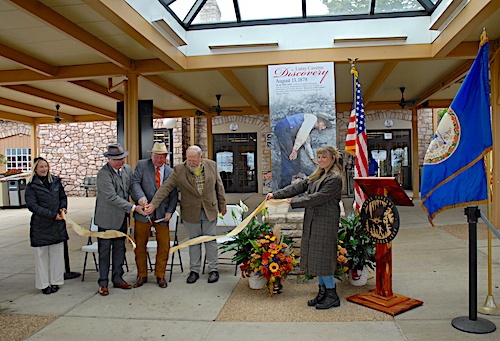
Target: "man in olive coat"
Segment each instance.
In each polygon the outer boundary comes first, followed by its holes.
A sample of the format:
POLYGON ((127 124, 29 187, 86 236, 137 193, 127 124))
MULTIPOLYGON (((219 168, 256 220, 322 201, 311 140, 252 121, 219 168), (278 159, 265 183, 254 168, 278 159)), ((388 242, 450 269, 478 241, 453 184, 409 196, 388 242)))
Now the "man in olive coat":
MULTIPOLYGON (((151 214, 160 204, 165 197, 176 187, 181 191, 181 218, 191 239, 204 235, 215 236, 218 213, 226 214, 225 192, 216 162, 203 158, 200 146, 193 145, 186 150, 186 162, 174 167, 174 172, 160 187, 153 198, 150 204, 146 206, 146 213, 151 214)), ((218 265, 218 243, 214 240, 205 243, 206 257, 208 264, 209 272, 208 283, 217 282, 219 278, 218 265)), ((189 246, 190 262, 190 274, 186 281, 190 284, 195 283, 199 277, 199 272, 201 265, 201 244, 189 246)))

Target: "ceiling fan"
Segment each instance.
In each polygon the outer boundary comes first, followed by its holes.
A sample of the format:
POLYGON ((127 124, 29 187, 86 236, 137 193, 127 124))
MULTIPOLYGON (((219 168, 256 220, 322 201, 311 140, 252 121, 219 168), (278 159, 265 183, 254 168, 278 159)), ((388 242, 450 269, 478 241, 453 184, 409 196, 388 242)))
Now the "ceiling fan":
POLYGON ((60 105, 58 104, 55 105, 56 111, 56 113, 54 117, 54 121, 57 123, 60 123, 63 118, 62 119, 59 115, 59 111, 60 105))
POLYGON ((407 106, 414 106, 416 102, 416 100, 410 100, 406 101, 404 97, 405 87, 400 87, 401 95, 401 99, 399 105, 403 108, 407 106))
POLYGON ((217 104, 216 106, 212 106, 212 107, 217 114, 218 115, 219 115, 223 112, 242 112, 242 110, 221 109, 220 104, 220 100, 222 95, 220 94, 216 94, 217 104))
MULTIPOLYGON (((399 105, 402 107, 400 108, 405 108, 406 106, 410 107, 414 107, 417 103, 419 100, 419 98, 418 98, 411 100, 405 100, 404 95, 405 87, 400 87, 401 95, 401 99, 399 105)), ((422 107, 426 107, 429 105, 429 101, 424 101, 421 105, 422 107)))

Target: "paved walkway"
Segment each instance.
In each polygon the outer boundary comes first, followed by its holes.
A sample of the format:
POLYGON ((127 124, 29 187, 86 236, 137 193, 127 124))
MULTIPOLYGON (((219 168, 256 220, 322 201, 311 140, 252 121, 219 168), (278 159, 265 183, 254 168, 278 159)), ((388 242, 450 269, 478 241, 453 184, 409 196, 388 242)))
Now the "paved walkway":
MULTIPOLYGON (((110 295, 104 298, 97 294, 97 273, 90 268, 83 283, 80 278, 67 281, 57 294, 44 295, 34 288, 34 267, 33 250, 29 245, 29 212, 25 209, 0 209, 0 314, 29 314, 58 316, 57 320, 31 336, 29 340, 149 340, 257 340, 261 339, 322 340, 500 340, 500 331, 483 335, 470 334, 456 330, 451 324, 452 318, 469 315, 468 282, 468 242, 439 228, 431 228, 416 199, 414 207, 398 207, 402 224, 393 245, 393 289, 395 293, 424 301, 424 305, 399 315, 390 321, 375 321, 331 323, 274 323, 214 322, 240 277, 233 275, 234 267, 221 266, 221 280, 215 284, 207 284, 207 273, 194 285, 186 285, 185 280, 189 271, 187 249, 182 249, 185 268, 183 275, 177 268, 167 289, 159 289, 156 284, 149 283, 138 289, 124 290, 110 288, 110 295)), ((69 202, 69 216, 82 226, 88 226, 96 198, 70 197, 69 202)), ((486 240, 479 240, 478 245, 478 302, 481 307, 487 295, 487 269, 486 240)), ((71 270, 81 272, 84 254, 80 250, 86 240, 70 231, 70 248, 71 270)), ((493 296, 500 306, 500 242, 494 239, 493 256, 493 296)), ((466 224, 462 208, 443 212, 434 222, 438 225, 466 224)), ((228 203, 237 203, 241 197, 252 209, 264 199, 260 194, 230 194, 228 203)), ((130 270, 124 277, 132 283, 136 275, 133 252, 126 252, 130 270)), ((500 328, 500 316, 479 315, 486 318, 500 328)), ((336 315, 335 308, 327 312, 336 315)), ((346 207, 352 202, 346 198, 346 207)))

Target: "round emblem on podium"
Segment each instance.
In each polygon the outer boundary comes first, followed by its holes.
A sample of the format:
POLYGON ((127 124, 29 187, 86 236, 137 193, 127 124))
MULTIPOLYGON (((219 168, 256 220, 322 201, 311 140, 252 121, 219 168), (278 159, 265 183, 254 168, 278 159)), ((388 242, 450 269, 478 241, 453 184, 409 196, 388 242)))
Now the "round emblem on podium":
POLYGON ((360 216, 361 218, 361 223, 365 232, 373 241, 379 244, 385 244, 391 242, 395 237, 399 229, 399 215, 396 206, 388 197, 381 195, 374 195, 365 200, 361 208, 360 216))

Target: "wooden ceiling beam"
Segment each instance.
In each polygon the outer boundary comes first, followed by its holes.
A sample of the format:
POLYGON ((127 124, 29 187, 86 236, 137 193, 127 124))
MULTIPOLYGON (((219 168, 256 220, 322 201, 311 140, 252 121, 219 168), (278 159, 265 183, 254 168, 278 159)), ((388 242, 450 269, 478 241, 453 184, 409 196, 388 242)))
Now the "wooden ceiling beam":
POLYGON ((365 107, 368 105, 376 92, 384 83, 397 65, 397 62, 386 62, 379 73, 375 78, 371 85, 364 95, 363 100, 365 107))
POLYGON ((240 112, 222 112, 219 116, 215 113, 205 112, 199 116, 195 114, 195 110, 191 109, 177 110, 167 110, 163 111, 163 117, 166 118, 179 118, 177 117, 186 118, 193 117, 198 118, 202 118, 222 116, 237 116, 260 115, 269 115, 269 110, 268 106, 261 106, 260 112, 255 112, 252 107, 232 107, 227 109, 234 109, 243 110, 240 112))
POLYGON ((75 121, 78 122, 85 122, 104 121, 112 121, 115 119, 109 118, 105 118, 101 116, 97 115, 77 115, 79 116, 75 116, 75 121))
POLYGON ((70 84, 71 83, 86 89, 102 95, 115 100, 119 101, 123 101, 124 99, 124 95, 118 92, 109 92, 107 88, 91 81, 89 80, 80 80, 76 81, 70 81, 70 84))
MULTIPOLYGON (((208 106, 195 99, 183 91, 177 88, 159 76, 150 75, 152 76, 145 76, 144 78, 156 85, 162 89, 176 96, 187 103, 192 105, 196 108, 192 109, 193 113, 197 108, 198 109, 204 112, 207 112, 212 108, 208 106)), ((165 117, 164 114, 161 116, 165 117)))
POLYGON ((56 94, 27 85, 7 85, 3 87, 13 90, 48 100, 58 103, 95 113, 95 114, 109 118, 116 118, 116 113, 108 110, 104 109, 82 102, 78 101, 56 94))
MULTIPOLYGON (((45 108, 32 105, 0 97, 0 104, 5 106, 15 108, 32 112, 41 115, 53 118, 56 113, 55 109, 51 110, 45 108)), ((69 114, 59 111, 59 116, 62 118, 73 121, 73 116, 69 114)))
MULTIPOLYGON (((499 2, 490 0, 476 0, 474 1, 469 1, 465 7, 460 12, 440 34, 432 44, 432 55, 436 57, 443 57, 449 54, 475 30, 490 16, 498 9, 499 2)), ((481 38, 478 36, 477 41, 481 38)), ((479 47, 477 45, 476 52, 479 47)))
MULTIPOLYGON (((365 111, 388 110, 410 110, 414 106, 407 106, 403 109, 401 107, 398 101, 384 101, 380 102, 372 102, 367 106, 364 107, 365 111)), ((425 108, 446 108, 451 104, 451 100, 429 100, 428 104, 425 108)), ((350 112, 352 108, 352 103, 348 102, 349 103, 344 103, 336 102, 336 113, 343 112, 350 112)), ((424 106, 419 106, 419 108, 424 108, 424 106)))
POLYGON ((79 26, 44 4, 38 1, 14 0, 7 0, 9 2, 30 15, 65 34, 71 38, 83 44, 96 52, 104 58, 116 65, 128 71, 132 71, 134 68, 134 62, 128 57, 112 47, 91 34, 79 26))
POLYGON ((13 113, 0 110, 0 120, 5 120, 18 122, 30 124, 35 124, 35 119, 31 117, 23 115, 13 113))
POLYGON ((447 88, 461 80, 467 74, 471 67, 474 61, 473 60, 469 60, 462 65, 444 78, 437 82, 432 86, 424 91, 418 96, 416 97, 420 99, 416 103, 416 105, 420 105, 428 100, 432 96, 436 93, 447 88))
MULTIPOLYGON (((59 80, 64 80, 68 81, 77 80, 87 80, 102 77, 120 77, 126 74, 123 69, 111 63, 97 63, 95 64, 89 64, 58 67, 58 73, 53 77, 48 77, 36 72, 29 70, 10 70, 0 71, 0 85, 33 83, 42 81, 59 80)), ((135 72, 142 75, 150 75, 172 71, 172 69, 159 60, 143 60, 141 61, 136 61, 136 67, 135 72)))
MULTIPOLYGON (((70 83, 74 84, 86 89, 105 96, 112 99, 119 101, 124 101, 124 95, 115 91, 110 93, 107 88, 91 81, 85 80, 80 81, 71 81, 70 83)), ((162 116, 162 110, 158 108, 154 107, 153 109, 153 113, 156 119, 162 116)))
POLYGON ((51 65, 33 57, 12 48, 6 45, 0 43, 0 56, 10 60, 28 69, 46 76, 50 77, 54 76, 57 72, 57 67, 51 65))
POLYGON ((174 70, 180 70, 185 69, 187 57, 175 46, 166 39, 151 23, 146 20, 134 9, 124 1, 108 0, 83 0, 84 3, 101 15, 149 51, 174 70))
POLYGON ((260 112, 260 106, 258 103, 248 90, 234 74, 231 70, 220 70, 219 72, 231 85, 247 102, 256 112, 260 112))

